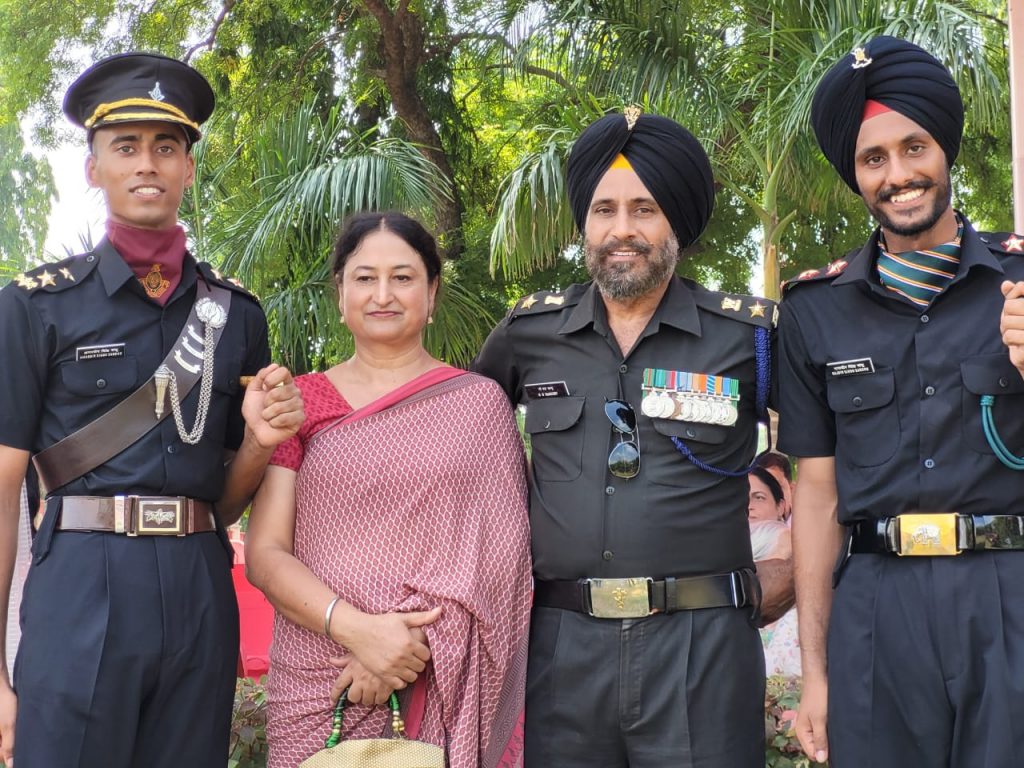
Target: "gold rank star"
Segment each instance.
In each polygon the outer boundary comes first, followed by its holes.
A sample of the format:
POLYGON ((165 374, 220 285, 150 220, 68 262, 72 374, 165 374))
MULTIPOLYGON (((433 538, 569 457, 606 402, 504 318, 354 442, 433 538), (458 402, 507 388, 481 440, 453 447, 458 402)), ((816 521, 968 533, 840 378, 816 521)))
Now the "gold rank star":
POLYGON ((530 309, 537 301, 537 300, 532 293, 524 299, 521 303, 521 309, 530 309))
POLYGON ((1024 251, 1024 240, 1015 234, 1012 235, 1006 240, 1002 242, 1002 246, 1008 251, 1020 252, 1024 251))
POLYGON ((765 317, 766 306, 761 303, 760 301, 756 301, 754 304, 748 307, 752 317, 765 317))
POLYGON ((39 284, 32 278, 23 273, 15 276, 15 281, 21 288, 28 289, 35 289, 39 284))
POLYGON ((38 275, 40 284, 42 286, 56 286, 55 275, 50 273, 46 270, 38 275))
POLYGON ((75 278, 68 268, 62 268, 58 271, 64 278, 72 282, 75 282, 75 278))

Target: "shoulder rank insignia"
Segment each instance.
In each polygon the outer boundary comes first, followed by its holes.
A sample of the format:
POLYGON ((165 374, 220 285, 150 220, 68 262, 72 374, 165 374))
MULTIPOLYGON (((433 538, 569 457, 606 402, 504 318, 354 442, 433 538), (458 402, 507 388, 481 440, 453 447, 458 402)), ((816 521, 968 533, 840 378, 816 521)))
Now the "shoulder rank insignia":
POLYGON ((784 293, 797 284, 823 279, 828 279, 833 278, 841 274, 848 267, 848 261, 845 259, 837 259, 824 267, 817 269, 812 269, 806 270, 800 273, 795 277, 783 282, 783 291, 784 293))
POLYGON ((726 294, 721 292, 698 290, 693 291, 694 300, 698 306, 712 313, 751 324, 769 328, 774 327, 774 302, 763 298, 738 294, 726 294))
POLYGON ((25 291, 30 292, 41 290, 52 293, 62 291, 75 285, 91 271, 96 263, 95 258, 90 261, 85 257, 76 256, 58 262, 45 264, 17 275, 13 279, 13 284, 25 291))
POLYGON ((544 313, 562 309, 566 307, 575 305, 580 298, 570 289, 565 292, 551 291, 540 291, 532 293, 518 300, 509 313, 510 320, 517 317, 544 313))
POLYGON ((1020 253, 1024 252, 1024 238, 1023 238, 1016 234, 1011 233, 1007 238, 1000 243, 1003 249, 1007 252, 1015 252, 1020 253))

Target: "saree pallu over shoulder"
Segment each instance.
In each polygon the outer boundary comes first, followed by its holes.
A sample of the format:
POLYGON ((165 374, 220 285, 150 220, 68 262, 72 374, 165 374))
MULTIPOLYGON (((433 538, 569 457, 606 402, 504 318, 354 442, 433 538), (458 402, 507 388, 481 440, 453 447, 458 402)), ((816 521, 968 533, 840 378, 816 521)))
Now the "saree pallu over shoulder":
MULTIPOLYGON (((523 448, 507 398, 494 381, 443 367, 330 425, 311 440, 296 478, 295 555, 334 591, 361 611, 374 614, 426 610, 441 605, 442 616, 425 628, 433 660, 416 685, 426 685, 425 708, 417 738, 446 747, 450 768, 503 768, 520 762, 521 734, 516 728, 522 710, 531 582, 523 448)), ((336 672, 325 661, 345 651, 321 636, 276 617, 269 685, 271 765, 294 765, 319 748, 330 729, 328 694, 336 672)), ((354 707, 346 713, 345 738, 376 737, 387 731, 388 712, 354 707)))

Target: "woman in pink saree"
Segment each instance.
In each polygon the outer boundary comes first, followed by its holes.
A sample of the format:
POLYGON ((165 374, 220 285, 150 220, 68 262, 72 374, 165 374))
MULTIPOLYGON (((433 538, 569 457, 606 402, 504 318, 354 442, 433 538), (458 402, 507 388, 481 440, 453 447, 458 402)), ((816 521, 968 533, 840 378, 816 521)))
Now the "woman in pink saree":
POLYGON ((503 768, 521 763, 521 723, 531 581, 523 450, 511 409, 502 390, 490 380, 450 367, 431 357, 422 346, 422 331, 431 318, 442 268, 433 239, 416 221, 397 213, 360 214, 347 223, 335 247, 333 265, 342 317, 355 338, 355 355, 327 371, 297 378, 308 416, 299 434, 276 450, 252 509, 246 543, 247 574, 277 609, 267 685, 269 768, 292 768, 322 747, 329 732, 333 703, 342 689, 349 688, 343 739, 389 736, 390 715, 383 704, 392 690, 400 690, 409 736, 444 747, 450 768, 503 768))

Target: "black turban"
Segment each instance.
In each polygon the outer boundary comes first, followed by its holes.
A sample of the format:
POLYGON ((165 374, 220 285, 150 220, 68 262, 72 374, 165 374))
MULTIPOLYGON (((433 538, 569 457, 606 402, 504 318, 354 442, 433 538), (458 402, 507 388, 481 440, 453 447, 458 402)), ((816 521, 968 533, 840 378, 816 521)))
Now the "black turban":
POLYGON ((959 152, 964 120, 964 110, 959 90, 946 67, 926 51, 907 41, 887 36, 875 38, 842 59, 826 73, 817 87, 811 106, 811 120, 820 148, 850 189, 859 194, 855 176, 854 154, 866 100, 873 100, 908 118, 926 130, 944 151, 948 164, 951 168, 959 152))
POLYGON ((589 125, 577 139, 569 156, 567 167, 568 194, 577 228, 583 233, 588 212, 596 187, 617 156, 623 154, 666 216, 682 248, 692 244, 705 228, 711 216, 714 200, 713 175, 707 155, 693 135, 675 121, 656 115, 641 115, 630 131, 625 115, 619 113, 605 116, 589 125))

